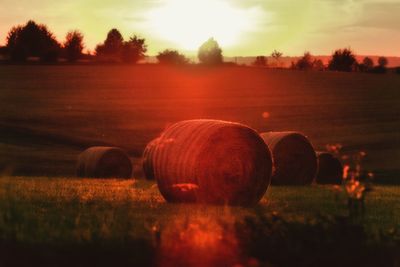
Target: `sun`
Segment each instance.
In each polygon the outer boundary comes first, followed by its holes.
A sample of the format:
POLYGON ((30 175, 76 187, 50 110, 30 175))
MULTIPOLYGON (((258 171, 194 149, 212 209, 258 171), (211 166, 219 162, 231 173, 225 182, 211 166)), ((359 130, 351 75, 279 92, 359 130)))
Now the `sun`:
POLYGON ((149 11, 146 15, 147 23, 153 34, 157 37, 171 42, 186 50, 195 50, 205 41, 212 36, 224 47, 235 45, 244 32, 255 27, 253 22, 257 15, 254 9, 243 9, 234 6, 227 1, 221 0, 165 0, 162 5, 149 11))

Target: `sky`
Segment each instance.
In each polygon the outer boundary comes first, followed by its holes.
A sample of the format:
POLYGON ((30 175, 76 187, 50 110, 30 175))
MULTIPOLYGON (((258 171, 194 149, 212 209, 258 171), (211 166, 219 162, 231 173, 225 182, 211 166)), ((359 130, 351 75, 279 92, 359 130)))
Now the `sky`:
POLYGON ((222 48, 225 56, 245 56, 268 55, 275 49, 282 51, 286 55, 291 56, 302 55, 306 50, 315 55, 328 55, 338 48, 351 47, 358 55, 400 56, 400 0, 69 0, 65 1, 43 0, 0 0, 0 44, 4 45, 8 31, 12 26, 26 23, 30 19, 46 24, 59 41, 63 41, 68 31, 78 29, 84 34, 86 49, 93 50, 97 44, 103 42, 109 29, 118 28, 126 39, 135 34, 145 38, 148 42, 148 55, 154 55, 165 49, 176 49, 188 55, 195 55, 198 47, 210 37, 214 37, 222 48))

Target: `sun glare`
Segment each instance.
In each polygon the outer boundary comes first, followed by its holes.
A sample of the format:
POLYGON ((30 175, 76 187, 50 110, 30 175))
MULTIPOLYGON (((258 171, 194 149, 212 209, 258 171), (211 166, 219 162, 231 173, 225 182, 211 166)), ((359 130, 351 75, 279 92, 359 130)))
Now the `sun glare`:
POLYGON ((233 45, 238 41, 241 34, 248 30, 254 29, 256 20, 258 16, 258 11, 256 8, 246 9, 235 7, 227 1, 204 0, 200 1, 196 0, 165 0, 161 6, 152 10, 147 13, 147 22, 151 29, 157 37, 171 42, 178 45, 180 48, 188 50, 195 50, 205 41, 210 37, 214 37, 220 44, 225 47, 233 45))

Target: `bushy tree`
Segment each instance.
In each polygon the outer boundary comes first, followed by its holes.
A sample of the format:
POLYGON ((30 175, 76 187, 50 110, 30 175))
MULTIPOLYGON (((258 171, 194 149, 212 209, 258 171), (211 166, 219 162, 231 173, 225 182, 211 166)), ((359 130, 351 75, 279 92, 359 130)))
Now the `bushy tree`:
POLYGON ((217 65, 222 63, 223 61, 222 50, 219 45, 217 41, 212 38, 211 38, 201 45, 198 51, 198 58, 201 63, 209 65, 217 65))
POLYGON ((325 66, 321 59, 317 59, 312 56, 310 52, 305 52, 303 56, 296 62, 292 62, 292 67, 293 69, 302 70, 314 70, 321 71, 325 70, 325 66))
POLYGON ((84 38, 82 33, 76 30, 75 31, 71 31, 67 33, 66 37, 66 41, 64 43, 64 47, 66 55, 68 61, 72 62, 76 61, 82 57, 82 51, 84 47, 83 41, 83 37, 84 38))
POLYGON ((368 72, 372 71, 374 67, 374 63, 372 59, 368 57, 365 57, 362 62, 359 66, 359 70, 363 72, 368 72))
POLYGON ((325 66, 322 60, 320 59, 315 59, 313 62, 313 69, 319 71, 323 71, 325 70, 325 66))
POLYGON ((363 62, 364 66, 368 69, 372 69, 374 67, 374 63, 372 59, 368 57, 365 57, 363 60, 363 62))
POLYGON ((124 41, 122 36, 120 32, 116 29, 113 29, 108 32, 106 39, 103 44, 101 44, 97 45, 96 50, 96 54, 97 56, 101 56, 109 58, 120 59, 122 51, 124 41))
POLYGON ((147 51, 147 46, 144 38, 140 38, 135 35, 127 41, 124 40, 120 32, 116 28, 109 31, 106 39, 103 44, 97 45, 96 50, 96 55, 102 60, 110 61, 114 61, 130 63, 136 63, 140 60, 144 58, 147 51))
POLYGON ((268 63, 267 58, 264 56, 257 56, 252 64, 255 66, 262 67, 266 67, 268 63))
POLYGON ((296 62, 295 67, 296 69, 303 70, 309 70, 313 69, 314 64, 312 54, 311 56, 310 52, 305 52, 303 56, 296 62))
POLYGON ((383 74, 387 72, 387 69, 388 61, 386 57, 379 57, 378 60, 378 66, 375 66, 372 70, 371 72, 374 73, 383 74))
POLYGON ((163 51, 159 53, 158 52, 157 59, 160 64, 178 65, 182 65, 187 64, 189 63, 189 59, 188 59, 182 54, 175 50, 171 50, 167 49, 163 51))
POLYGON ((328 67, 329 69, 335 71, 339 71, 350 72, 354 70, 357 63, 357 62, 356 58, 351 49, 345 48, 346 49, 341 49, 337 50, 332 54, 332 58, 329 62, 328 67))
POLYGON ((140 60, 144 59, 145 58, 145 54, 147 51, 147 46, 144 38, 139 38, 139 37, 135 35, 132 37, 127 41, 123 43, 122 54, 122 61, 129 63, 136 63, 140 60))
POLYGON ((53 34, 49 31, 45 25, 41 24, 40 25, 31 20, 23 26, 17 26, 12 28, 8 34, 7 39, 7 47, 10 53, 11 60, 18 61, 25 61, 29 57, 38 57, 41 61, 48 62, 52 62, 57 61, 61 48, 60 44, 58 43, 53 34))
POLYGON ((388 59, 385 57, 379 57, 378 60, 378 65, 382 68, 386 68, 388 64, 388 59))

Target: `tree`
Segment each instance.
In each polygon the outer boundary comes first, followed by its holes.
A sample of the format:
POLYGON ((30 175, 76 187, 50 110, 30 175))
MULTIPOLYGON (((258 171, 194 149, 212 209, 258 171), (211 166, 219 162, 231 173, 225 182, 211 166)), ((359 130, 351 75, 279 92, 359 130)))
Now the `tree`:
POLYGON ((319 71, 323 71, 325 70, 325 66, 322 60, 320 59, 315 59, 313 62, 313 69, 319 71))
POLYGON ((372 59, 368 57, 365 57, 363 60, 362 64, 359 65, 359 67, 360 71, 365 72, 370 72, 374 67, 374 63, 372 59))
POLYGON ((283 53, 276 50, 274 50, 271 54, 271 56, 274 60, 276 64, 276 66, 280 67, 281 65, 281 59, 283 55, 283 53))
POLYGON ((378 66, 374 67, 371 72, 381 74, 383 74, 387 72, 388 59, 385 57, 379 57, 378 60, 378 66))
POLYGON ((257 56, 255 59, 255 61, 253 63, 254 66, 265 67, 267 66, 267 58, 264 56, 257 56))
POLYGON ((123 43, 122 52, 122 61, 129 63, 136 63, 144 58, 145 58, 145 54, 147 51, 147 46, 144 38, 139 38, 139 37, 135 35, 132 37, 127 41, 123 43))
POLYGON ((15 61, 25 61, 29 57, 38 57, 42 61, 48 62, 52 62, 56 61, 60 52, 61 48, 60 44, 58 43, 53 34, 49 31, 45 25, 41 24, 40 25, 31 20, 23 26, 17 26, 12 28, 8 34, 7 39, 7 47, 10 52, 11 59, 15 61))
POLYGON ((303 56, 303 57, 300 58, 295 65, 295 68, 301 70, 309 70, 313 69, 314 64, 312 56, 310 53, 311 52, 305 52, 303 56))
POLYGON ((378 63, 379 67, 384 68, 386 68, 388 64, 388 59, 385 57, 379 57, 378 59, 378 63))
POLYGON ((82 51, 84 47, 83 41, 83 37, 84 38, 82 33, 76 30, 75 31, 71 31, 67 33, 66 38, 66 40, 64 44, 64 48, 66 53, 67 60, 71 62, 75 62, 76 61, 82 57, 82 51))
POLYGON ((374 67, 374 63, 372 59, 368 57, 365 57, 363 60, 363 62, 364 66, 368 69, 372 69, 374 67))
POLYGON ((222 63, 223 61, 222 50, 217 42, 212 38, 211 38, 201 45, 198 51, 198 57, 201 63, 209 65, 217 65, 222 63))
POLYGON ((356 58, 351 49, 345 48, 346 49, 341 49, 337 50, 332 54, 332 58, 329 62, 328 67, 329 69, 335 71, 339 71, 350 72, 354 70, 357 63, 357 62, 356 58))
POLYGON ((175 50, 171 50, 167 49, 162 52, 158 53, 157 58, 158 62, 161 64, 180 65, 188 64, 190 62, 189 61, 185 56, 181 54, 177 51, 175 50))
POLYGON ((97 45, 96 50, 96 55, 99 56, 104 56, 108 58, 119 59, 120 59, 123 46, 124 42, 123 38, 120 32, 116 29, 113 29, 108 32, 107 37, 103 44, 101 44, 97 45))

